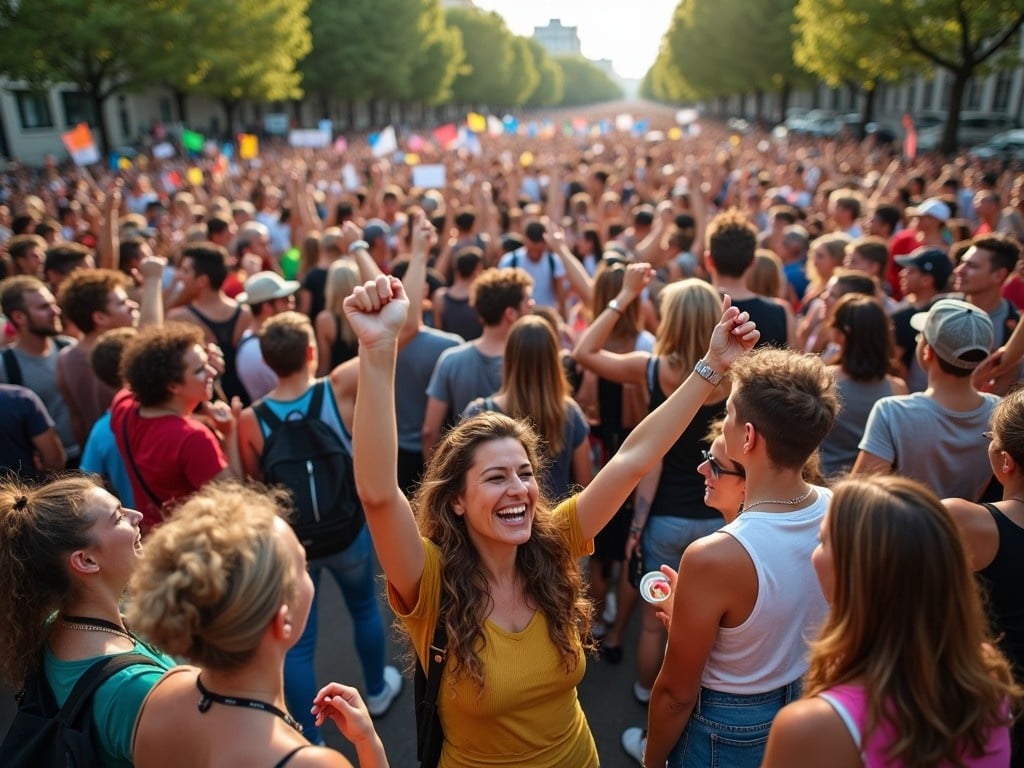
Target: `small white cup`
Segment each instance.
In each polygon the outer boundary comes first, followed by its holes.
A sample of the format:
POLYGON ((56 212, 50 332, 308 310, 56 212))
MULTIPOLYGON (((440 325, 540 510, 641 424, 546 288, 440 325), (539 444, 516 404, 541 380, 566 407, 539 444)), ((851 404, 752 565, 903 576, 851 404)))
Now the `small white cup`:
POLYGON ((640 581, 639 589, 640 593, 644 600, 652 604, 658 604, 667 600, 671 595, 671 586, 667 577, 659 571, 652 571, 645 574, 640 581))

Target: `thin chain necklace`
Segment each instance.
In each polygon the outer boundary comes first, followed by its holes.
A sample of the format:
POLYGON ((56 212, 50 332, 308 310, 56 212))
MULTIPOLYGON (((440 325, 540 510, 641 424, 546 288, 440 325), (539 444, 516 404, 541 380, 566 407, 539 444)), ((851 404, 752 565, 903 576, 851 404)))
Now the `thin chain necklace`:
POLYGON ((89 617, 67 616, 62 615, 58 620, 59 624, 69 629, 81 631, 100 631, 119 636, 135 643, 136 639, 131 633, 111 622, 105 620, 89 617))
POLYGON ((201 695, 198 704, 199 713, 206 713, 213 702, 229 706, 249 708, 270 713, 278 717, 299 733, 303 733, 303 727, 291 715, 272 704, 261 700, 224 695, 209 691, 202 683, 200 678, 197 674, 196 681, 196 686, 201 695))
POLYGON ((806 492, 796 497, 786 500, 765 499, 745 505, 741 511, 749 511, 752 507, 768 504, 772 504, 790 506, 794 506, 799 504, 806 500, 811 494, 814 489, 814 486, 808 486, 806 492))

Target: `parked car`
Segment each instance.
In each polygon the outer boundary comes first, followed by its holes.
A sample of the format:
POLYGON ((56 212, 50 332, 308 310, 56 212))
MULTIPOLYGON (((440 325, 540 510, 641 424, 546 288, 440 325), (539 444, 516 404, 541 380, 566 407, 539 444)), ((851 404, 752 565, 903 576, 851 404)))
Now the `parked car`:
MULTIPOLYGON (((973 145, 983 142, 1000 132, 1011 128, 1013 122, 1005 115, 970 112, 963 112, 960 116, 958 128, 957 141, 958 146, 973 145)), ((941 122, 924 128, 918 127, 918 148, 923 151, 930 151, 938 149, 941 143, 945 127, 945 120, 941 122)))
POLYGON ((1017 161, 1024 162, 1024 129, 1012 129, 995 135, 987 141, 975 146, 970 150, 969 154, 982 160, 999 159, 1006 161, 1017 161))

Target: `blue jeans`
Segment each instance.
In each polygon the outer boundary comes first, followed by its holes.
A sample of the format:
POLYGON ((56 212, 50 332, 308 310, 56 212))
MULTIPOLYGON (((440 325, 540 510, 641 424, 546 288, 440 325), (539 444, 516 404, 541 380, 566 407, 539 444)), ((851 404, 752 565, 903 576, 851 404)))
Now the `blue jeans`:
POLYGON ((669 565, 674 569, 678 569, 683 552, 688 545, 694 541, 715 532, 725 524, 721 517, 709 519, 683 518, 664 516, 650 516, 647 521, 642 538, 643 565, 645 572, 658 570, 661 565, 669 565))
POLYGON ((799 698, 801 693, 801 683, 799 679, 789 684, 766 693, 747 695, 725 693, 702 687, 685 731, 671 753, 667 764, 669 768, 757 768, 761 765, 771 724, 778 711, 785 705, 799 698))
POLYGON ((386 655, 386 637, 376 593, 375 563, 369 529, 365 526, 350 546, 337 554, 308 562, 308 569, 316 590, 305 629, 297 644, 290 649, 285 660, 285 693, 290 712, 302 725, 306 736, 312 743, 321 743, 322 738, 309 711, 319 687, 315 676, 314 659, 318 627, 318 594, 321 571, 327 569, 338 585, 351 617, 355 634, 355 646, 363 671, 366 694, 380 694, 385 686, 383 674, 386 655))

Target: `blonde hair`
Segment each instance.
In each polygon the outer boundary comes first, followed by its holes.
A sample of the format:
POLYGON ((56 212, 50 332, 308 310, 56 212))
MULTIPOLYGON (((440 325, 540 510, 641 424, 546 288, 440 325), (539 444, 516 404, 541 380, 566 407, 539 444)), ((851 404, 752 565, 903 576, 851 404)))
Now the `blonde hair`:
POLYGON ((722 313, 722 302, 716 290, 706 282, 693 277, 667 285, 660 291, 660 322, 657 330, 654 354, 665 359, 676 370, 689 370, 703 355, 707 349, 714 329, 722 313))
POLYGON ((560 358, 558 341, 550 326, 542 317, 535 315, 523 315, 511 327, 506 342, 503 365, 503 382, 500 392, 505 398, 505 411, 511 418, 529 420, 546 446, 548 455, 555 458, 562 450, 565 442, 564 434, 570 390, 560 358))
POLYGON ((828 515, 827 540, 831 543, 834 578, 831 612, 812 647, 803 695, 811 697, 829 688, 857 680, 868 694, 867 735, 884 721, 891 721, 897 737, 886 751, 887 761, 912 766, 934 765, 984 753, 989 729, 1008 724, 1004 707, 1019 700, 1022 690, 1014 684, 1008 661, 994 648, 977 586, 955 522, 934 493, 917 482, 894 475, 841 481, 835 488, 828 515))
POLYGON ((768 249, 757 249, 753 264, 746 277, 747 288, 756 294, 767 297, 778 298, 785 298, 784 288, 786 283, 781 261, 775 253, 768 249))
POLYGON ((126 616, 132 628, 166 652, 214 669, 235 669, 250 660, 271 620, 295 592, 293 557, 273 531, 274 522, 287 507, 287 498, 281 491, 228 482, 207 485, 176 510, 173 517, 148 537, 144 559, 129 583, 131 600, 126 616))
POLYGON ((349 259, 337 259, 331 265, 328 271, 325 292, 325 306, 333 315, 341 319, 341 337, 347 346, 354 346, 358 340, 344 312, 343 305, 344 301, 353 291, 355 287, 361 284, 359 271, 356 263, 349 259))
POLYGON ((834 268, 842 266, 847 246, 853 239, 844 233, 830 233, 821 236, 812 241, 808 250, 806 272, 809 282, 808 292, 813 293, 822 291, 830 275, 820 275, 814 263, 814 252, 820 248, 828 254, 830 259, 835 262, 834 268))
MULTIPOLYGON (((597 317, 620 291, 624 282, 625 267, 622 263, 609 266, 600 266, 594 280, 592 301, 590 309, 592 317, 597 317)), ((638 299, 623 307, 610 334, 610 338, 624 340, 634 343, 641 330, 641 303, 638 299)))

